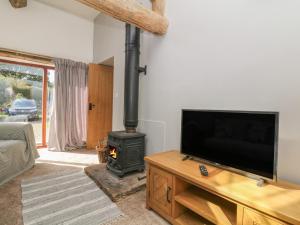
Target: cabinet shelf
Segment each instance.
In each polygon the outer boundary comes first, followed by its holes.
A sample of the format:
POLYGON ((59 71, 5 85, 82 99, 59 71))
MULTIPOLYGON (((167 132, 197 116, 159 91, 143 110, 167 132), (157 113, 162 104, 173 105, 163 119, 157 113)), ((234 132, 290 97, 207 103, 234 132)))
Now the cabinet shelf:
POLYGON ((193 212, 188 210, 189 211, 187 211, 176 219, 175 220, 176 225, 213 225, 213 224, 206 220, 200 217, 200 216, 193 212))
POLYGON ((236 225, 236 220, 237 206, 234 204, 226 200, 202 190, 195 187, 192 187, 181 193, 175 196, 175 201, 199 215, 208 220, 214 224, 219 225, 236 225))

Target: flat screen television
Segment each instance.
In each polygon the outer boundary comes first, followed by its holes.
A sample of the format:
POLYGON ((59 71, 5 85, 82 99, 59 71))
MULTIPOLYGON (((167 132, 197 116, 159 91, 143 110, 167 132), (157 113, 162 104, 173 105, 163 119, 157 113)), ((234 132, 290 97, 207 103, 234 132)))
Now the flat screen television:
POLYGON ((181 138, 181 153, 201 160, 214 165, 253 177, 276 181, 277 177, 276 168, 277 163, 278 123, 279 112, 224 111, 206 110, 188 110, 184 109, 182 113, 181 138))

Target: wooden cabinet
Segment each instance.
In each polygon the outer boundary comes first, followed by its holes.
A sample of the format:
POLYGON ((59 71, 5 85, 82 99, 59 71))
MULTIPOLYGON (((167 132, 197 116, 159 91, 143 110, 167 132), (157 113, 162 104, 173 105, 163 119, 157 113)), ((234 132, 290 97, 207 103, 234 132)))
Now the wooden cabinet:
POLYGON ((243 223, 243 225, 288 225, 288 224, 281 222, 275 219, 269 217, 265 215, 254 211, 246 208, 244 208, 243 223))
POLYGON ((300 225, 300 187, 291 187, 287 188, 279 185, 267 184, 262 187, 258 187, 255 180, 246 177, 238 174, 208 165, 206 165, 209 173, 207 177, 201 176, 199 169, 199 162, 190 160, 182 161, 183 156, 177 151, 170 151, 144 157, 148 164, 147 189, 147 208, 152 209, 158 213, 174 225, 300 225))
POLYGON ((164 171, 155 167, 151 167, 149 172, 150 176, 150 183, 149 198, 151 206, 157 210, 160 210, 165 214, 170 216, 172 211, 172 203, 171 205, 172 197, 172 176, 171 174, 164 171))

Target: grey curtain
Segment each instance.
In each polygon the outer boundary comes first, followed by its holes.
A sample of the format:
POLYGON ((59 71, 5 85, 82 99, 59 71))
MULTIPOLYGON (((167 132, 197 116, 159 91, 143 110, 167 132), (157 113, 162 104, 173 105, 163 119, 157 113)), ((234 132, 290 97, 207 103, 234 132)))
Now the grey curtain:
POLYGON ((55 68, 54 91, 54 96, 52 113, 50 121, 49 139, 48 143, 49 149, 59 151, 64 151, 68 149, 68 147, 80 147, 84 145, 86 140, 87 114, 87 77, 88 67, 86 64, 64 59, 54 59, 55 68))

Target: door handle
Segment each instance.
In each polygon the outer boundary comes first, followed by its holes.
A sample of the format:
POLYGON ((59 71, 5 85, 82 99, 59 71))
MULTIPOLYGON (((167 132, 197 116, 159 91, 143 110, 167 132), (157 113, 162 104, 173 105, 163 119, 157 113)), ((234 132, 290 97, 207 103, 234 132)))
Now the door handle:
POLYGON ((167 187, 167 192, 166 196, 168 204, 169 203, 171 203, 171 198, 169 196, 171 191, 171 187, 167 187))
POLYGON ((89 110, 92 110, 95 106, 95 104, 89 103, 89 110))

